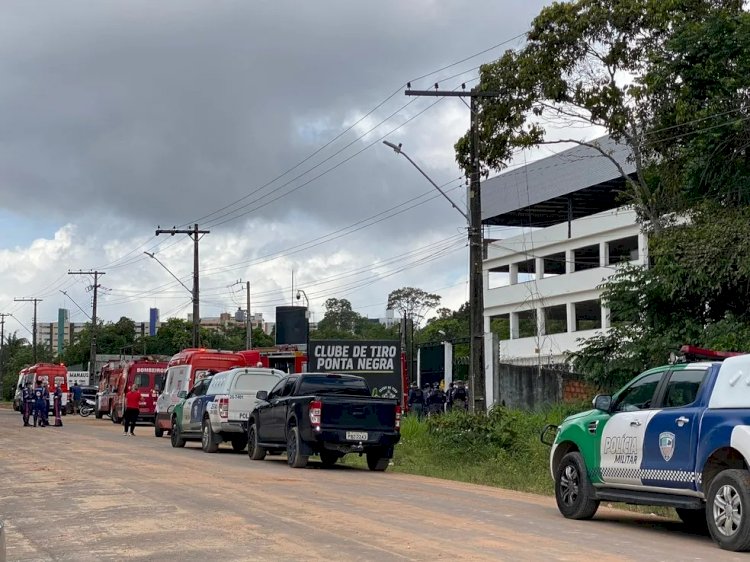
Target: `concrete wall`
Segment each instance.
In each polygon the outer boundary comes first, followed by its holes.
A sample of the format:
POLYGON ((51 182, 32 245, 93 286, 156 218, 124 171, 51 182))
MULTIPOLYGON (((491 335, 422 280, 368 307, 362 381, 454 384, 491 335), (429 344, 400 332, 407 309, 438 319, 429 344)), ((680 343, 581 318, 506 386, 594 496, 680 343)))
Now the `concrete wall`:
POLYGON ((595 389, 586 383, 580 375, 542 368, 498 363, 494 388, 494 404, 510 407, 530 410, 561 402, 578 402, 592 399, 596 393, 595 389))

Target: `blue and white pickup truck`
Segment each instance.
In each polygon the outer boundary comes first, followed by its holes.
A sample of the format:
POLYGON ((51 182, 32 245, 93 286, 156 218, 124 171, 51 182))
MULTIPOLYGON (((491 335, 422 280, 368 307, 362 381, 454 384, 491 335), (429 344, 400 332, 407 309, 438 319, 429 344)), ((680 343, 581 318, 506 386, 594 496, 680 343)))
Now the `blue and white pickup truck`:
POLYGON ((593 517, 601 500, 674 507, 682 520, 689 526, 707 528, 721 548, 734 551, 750 550, 750 355, 742 355, 719 362, 676 364, 653 369, 641 374, 613 396, 598 395, 594 400, 594 409, 567 418, 559 427, 548 426, 541 439, 552 446, 550 464, 558 508, 566 518, 587 519, 593 517))
POLYGON ((200 381, 184 396, 184 400, 176 405, 171 412, 171 443, 173 447, 184 447, 186 441, 200 440, 204 452, 215 453, 222 442, 229 441, 236 452, 242 452, 247 444, 247 429, 249 414, 258 405, 257 391, 268 391, 286 374, 282 371, 266 368, 247 368, 241 367, 218 373, 200 381))

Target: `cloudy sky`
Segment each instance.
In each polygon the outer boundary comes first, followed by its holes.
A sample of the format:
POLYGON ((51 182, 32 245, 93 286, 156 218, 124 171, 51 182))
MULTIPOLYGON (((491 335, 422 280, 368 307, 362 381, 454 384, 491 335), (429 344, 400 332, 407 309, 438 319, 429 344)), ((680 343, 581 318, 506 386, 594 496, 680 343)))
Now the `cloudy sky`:
POLYGON ((322 319, 327 297, 347 298, 363 316, 383 317, 388 292, 406 285, 442 294, 444 305, 454 309, 467 299, 467 252, 463 220, 405 160, 380 144, 383 137, 400 144, 455 199, 464 201, 465 189, 454 161, 453 144, 468 126, 468 110, 461 100, 405 97, 404 84, 427 89, 437 81, 446 89, 476 85, 477 66, 522 43, 520 35, 545 2, 541 0, 405 1, 171 0, 3 1, 0 11, 0 312, 13 313, 5 328, 28 337, 33 305, 13 301, 17 297, 40 297, 39 321, 54 322, 59 307, 69 308, 73 321, 88 320, 75 303, 90 311, 90 277, 67 275, 68 270, 102 269, 99 317, 112 322, 124 315, 146 322, 150 306, 160 308, 162 320, 191 312, 190 294, 143 251, 152 252, 190 287, 193 247, 187 235, 154 237, 154 229, 197 224, 211 232, 200 240, 202 317, 244 307, 244 289, 232 284, 241 279, 252 283, 253 309, 272 321, 276 305, 292 304, 293 286, 307 292, 315 321, 322 319))

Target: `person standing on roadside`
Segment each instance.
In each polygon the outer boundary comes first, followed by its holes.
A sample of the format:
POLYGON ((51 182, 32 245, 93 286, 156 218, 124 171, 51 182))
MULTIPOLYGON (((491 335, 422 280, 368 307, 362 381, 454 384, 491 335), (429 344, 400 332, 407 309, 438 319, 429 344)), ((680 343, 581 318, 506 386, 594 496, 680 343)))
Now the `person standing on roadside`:
POLYGON ((425 399, 423 391, 418 386, 418 385, 415 381, 411 386, 408 396, 408 404, 410 411, 414 413, 419 418, 421 418, 424 412, 425 399))
POLYGON ((34 427, 37 427, 38 423, 40 428, 45 426, 44 422, 45 420, 44 413, 48 407, 48 402, 45 401, 44 394, 44 390, 41 379, 37 381, 37 385, 34 389, 33 394, 33 411, 34 427))
POLYGON ((126 409, 124 415, 124 431, 123 435, 127 435, 134 436, 134 429, 138 418, 141 396, 137 386, 138 385, 133 384, 131 391, 127 392, 126 397, 126 409), (128 426, 130 429, 128 432, 128 426))
POLYGON ((73 409, 72 413, 76 414, 80 413, 80 403, 82 395, 82 389, 76 381, 72 387, 73 409))
POLYGON ((45 380, 43 383, 43 395, 45 406, 42 410, 42 413, 45 427, 49 425, 49 420, 50 398, 50 393, 48 384, 45 380))
POLYGON ((30 426, 29 421, 33 405, 33 401, 31 389, 28 382, 26 385, 19 385, 19 389, 21 390, 21 396, 22 402, 21 404, 23 420, 23 426, 30 426))
POLYGON ((60 385, 55 384, 53 387, 53 410, 55 418, 54 427, 62 427, 63 425, 61 417, 62 405, 62 391, 60 385))

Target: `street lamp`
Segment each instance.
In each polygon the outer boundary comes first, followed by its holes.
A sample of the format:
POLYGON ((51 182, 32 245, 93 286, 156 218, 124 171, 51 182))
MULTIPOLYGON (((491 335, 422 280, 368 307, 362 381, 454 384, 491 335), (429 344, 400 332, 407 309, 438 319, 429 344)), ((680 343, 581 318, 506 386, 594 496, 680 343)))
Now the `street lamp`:
MULTIPOLYGON (((482 404, 484 397, 484 342, 483 293, 482 248, 483 244, 480 213, 476 211, 476 224, 474 224, 469 215, 457 205, 401 148, 401 144, 396 145, 384 139, 383 144, 393 149, 396 154, 402 155, 435 187, 466 220, 467 226, 470 251, 470 308, 471 384, 472 404, 476 410, 478 404, 482 404)), ((474 209, 476 205, 471 209, 474 216, 474 209)))

